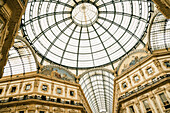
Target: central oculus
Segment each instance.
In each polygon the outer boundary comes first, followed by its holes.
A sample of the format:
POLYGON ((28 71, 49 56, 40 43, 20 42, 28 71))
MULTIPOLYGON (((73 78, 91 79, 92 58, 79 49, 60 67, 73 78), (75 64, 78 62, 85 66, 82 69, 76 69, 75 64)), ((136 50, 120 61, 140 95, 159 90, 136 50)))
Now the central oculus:
POLYGON ((86 27, 91 25, 96 22, 96 21, 98 17, 98 11, 96 7, 92 4, 88 3, 82 3, 78 5, 73 9, 72 14, 72 18, 75 24, 80 25, 78 26, 86 27))

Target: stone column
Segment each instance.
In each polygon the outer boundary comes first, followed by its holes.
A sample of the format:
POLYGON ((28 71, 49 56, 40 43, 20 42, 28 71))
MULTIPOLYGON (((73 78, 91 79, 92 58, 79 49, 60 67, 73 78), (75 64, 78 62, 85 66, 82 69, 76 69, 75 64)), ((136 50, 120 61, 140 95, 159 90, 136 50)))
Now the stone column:
POLYGON ((157 103, 155 98, 157 97, 154 96, 152 96, 150 97, 153 102, 156 109, 158 113, 161 113, 161 111, 157 103))
POLYGON ((125 113, 125 108, 121 107, 120 109, 120 113, 125 113))
POLYGON ((137 107, 138 112, 141 113, 140 104, 141 103, 137 102, 135 104, 137 107))

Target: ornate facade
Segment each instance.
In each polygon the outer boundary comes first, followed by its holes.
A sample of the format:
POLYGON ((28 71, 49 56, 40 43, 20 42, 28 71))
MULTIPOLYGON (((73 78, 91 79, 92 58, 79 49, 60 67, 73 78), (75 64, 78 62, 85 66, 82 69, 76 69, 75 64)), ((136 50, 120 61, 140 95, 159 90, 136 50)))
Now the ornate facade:
MULTIPOLYGON (((92 113, 87 101, 79 84, 75 83, 75 81, 71 80, 73 81, 64 80, 55 76, 47 76, 42 74, 28 73, 24 76, 17 75, 12 77, 3 77, 0 81, 0 113, 86 113, 86 110, 88 113, 92 113)), ((60 75, 59 72, 58 75, 60 75)))
POLYGON ((170 113, 170 23, 170 2, 167 0, 141 0, 79 0, 0 0, 0 91, 0 113, 170 113))
POLYGON ((14 38, 18 35, 18 31, 20 26, 21 18, 25 11, 28 0, 0 0, 0 77, 2 77, 3 73, 4 65, 5 67, 8 57, 8 52, 11 47, 12 46, 14 42, 14 38))
POLYGON ((114 89, 115 87, 114 94, 114 103, 113 108, 114 113, 169 113, 170 111, 170 59, 170 55, 169 57, 170 52, 166 50, 156 51, 152 55, 142 50, 141 51, 137 51, 133 53, 124 59, 124 61, 120 63, 120 68, 118 68, 118 77, 113 81, 115 82, 114 89), (121 66, 126 66, 128 67, 122 69, 121 66), (129 62, 125 61, 128 60, 129 62))

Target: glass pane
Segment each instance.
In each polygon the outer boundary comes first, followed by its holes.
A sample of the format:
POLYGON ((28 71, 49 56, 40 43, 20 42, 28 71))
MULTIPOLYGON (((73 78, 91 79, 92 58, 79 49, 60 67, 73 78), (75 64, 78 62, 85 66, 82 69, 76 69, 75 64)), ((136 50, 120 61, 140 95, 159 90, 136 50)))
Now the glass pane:
POLYGON ((47 87, 48 86, 44 85, 42 86, 42 90, 47 91, 47 87))
POLYGON ((29 90, 31 86, 32 85, 26 85, 26 86, 25 90, 29 90))
POLYGON ((147 68, 148 74, 154 73, 153 72, 152 68, 148 68, 148 70, 147 68))
POLYGON ((138 81, 139 79, 138 75, 137 77, 136 75, 134 78, 135 81, 138 81))
POLYGON ((130 113, 135 113, 133 106, 129 106, 130 113))
POLYGON ((163 103, 167 101, 167 98, 166 98, 164 93, 163 93, 159 94, 159 95, 163 103))
POLYGON ((149 104, 147 100, 144 100, 143 103, 144 105, 146 110, 149 110, 150 109, 149 104))
POLYGON ((68 67, 77 68, 88 68, 105 65, 115 61, 126 54, 139 43, 144 43, 142 40, 142 36, 145 32, 147 28, 150 17, 151 5, 150 1, 118 1, 114 2, 111 0, 95 0, 81 1, 81 0, 77 3, 71 0, 65 1, 60 1, 62 0, 56 2, 48 0, 49 1, 37 1, 29 0, 25 15, 23 18, 23 29, 25 34, 29 36, 25 37, 29 40, 32 46, 39 54, 42 58, 42 60, 48 59, 53 63, 61 65, 68 67))
POLYGON ((61 90, 62 92, 61 88, 57 88, 57 93, 60 94, 61 94, 61 90))
POLYGON ((112 108, 113 90, 113 82, 114 76, 109 72, 101 70, 95 70, 97 71, 92 71, 85 74, 83 76, 80 80, 80 84, 90 105, 94 113, 102 112, 106 112, 110 113, 112 112, 112 108))
POLYGON ((154 21, 151 28, 151 36, 150 38, 151 46, 153 50, 157 50, 161 49, 170 48, 170 27, 169 29, 170 24, 170 20, 165 17, 160 13, 158 13, 154 20, 154 21))

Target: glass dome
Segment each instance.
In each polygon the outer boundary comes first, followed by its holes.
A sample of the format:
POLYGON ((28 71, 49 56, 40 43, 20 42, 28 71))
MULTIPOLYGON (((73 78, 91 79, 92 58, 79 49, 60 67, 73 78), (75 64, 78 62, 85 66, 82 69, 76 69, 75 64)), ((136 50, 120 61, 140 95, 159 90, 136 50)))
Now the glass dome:
POLYGON ((37 71, 36 62, 34 57, 31 51, 28 47, 23 41, 16 39, 15 38, 14 44, 10 49, 8 54, 8 58, 7 63, 4 69, 4 73, 3 76, 6 76, 20 74, 24 74, 28 72, 30 72, 37 71))
POLYGON ((29 0, 25 14, 22 21, 23 29, 27 39, 31 45, 42 58, 41 62, 43 65, 44 60, 48 60, 53 63, 72 68, 88 68, 101 66, 109 64, 119 59, 133 49, 137 44, 141 43, 145 45, 142 39, 143 35, 147 28, 150 17, 151 5, 150 1, 136 1, 102 0, 90 0, 86 1, 82 0, 46 0, 42 1, 40 0, 32 1, 34 0, 29 0))
POLYGON ((112 113, 113 101, 113 88, 114 84, 113 80, 114 78, 113 74, 105 70, 95 70, 88 72, 81 76, 83 77, 80 78, 80 82, 79 82, 87 100, 93 112, 94 113, 112 113))
POLYGON ((151 33, 150 37, 150 41, 152 50, 155 50, 166 49, 170 48, 170 19, 166 19, 166 17, 160 13, 158 13, 155 18, 152 25, 150 35, 151 33))

